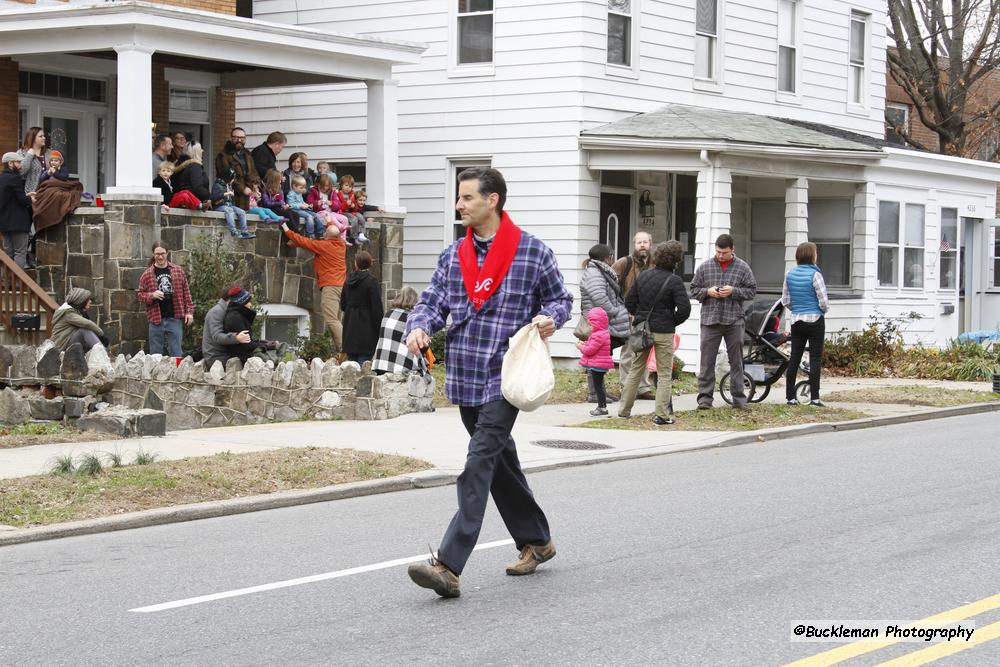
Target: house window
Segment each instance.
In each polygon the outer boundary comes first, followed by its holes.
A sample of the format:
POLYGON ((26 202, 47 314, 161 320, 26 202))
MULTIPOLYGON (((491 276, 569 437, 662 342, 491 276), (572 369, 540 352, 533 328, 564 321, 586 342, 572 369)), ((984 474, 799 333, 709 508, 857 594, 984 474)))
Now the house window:
POLYGON ((991 239, 989 239, 990 263, 992 270, 992 279, 990 283, 992 288, 1000 288, 1000 225, 995 225, 990 228, 991 239))
POLYGON ((925 209, 923 205, 907 204, 902 209, 899 202, 879 201, 878 267, 879 286, 897 286, 901 284, 906 288, 923 288, 924 228, 925 209), (902 252, 902 262, 898 261, 902 252))
POLYGON ((472 64, 493 63, 493 0, 457 0, 458 4, 457 24, 458 40, 458 64, 472 64))
POLYGON ((864 105, 866 100, 865 91, 866 87, 867 53, 867 35, 868 15, 852 11, 850 23, 849 66, 849 103, 864 105))
POLYGON ((452 162, 452 189, 450 199, 453 215, 453 240, 457 240, 465 236, 466 232, 465 227, 462 223, 460 214, 455 207, 458 197, 458 187, 459 183, 458 176, 465 170, 472 167, 481 167, 488 168, 492 165, 490 161, 462 161, 462 162, 452 162))
POLYGON ((106 81, 19 70, 19 94, 60 98, 86 102, 106 103, 106 81))
POLYGON ((716 79, 716 73, 718 25, 718 0, 696 0, 696 28, 695 51, 695 77, 701 79, 716 79))
POLYGON ((797 32, 796 28, 797 0, 779 0, 778 33, 778 88, 779 92, 796 93, 796 84, 797 32))
POLYGON ((957 208, 941 208, 941 233, 939 249, 939 289, 955 290, 956 284, 958 241, 958 221, 957 208))
POLYGON ((189 112, 201 114, 207 114, 209 109, 208 90, 174 88, 172 87, 169 92, 169 110, 172 112, 189 112))
POLYGON ((608 21, 607 60, 609 64, 619 65, 627 67, 631 67, 631 57, 632 41, 631 37, 632 23, 632 0, 608 0, 608 21))
POLYGON ((764 286, 780 286, 783 281, 785 265, 785 201, 781 199, 759 199, 751 201, 750 233, 750 263, 758 284, 764 286))
POLYGON ((826 283, 831 286, 848 286, 850 282, 850 267, 853 219, 852 218, 852 202, 848 197, 835 199, 810 199, 808 203, 808 239, 817 245, 817 263, 822 269, 826 283))
POLYGON ((897 129, 904 132, 908 132, 909 128, 909 109, 908 105, 891 103, 886 106, 885 115, 886 128, 885 131, 885 139, 888 144, 899 146, 904 146, 906 142, 897 129))
MULTIPOLYGON (((345 175, 350 175, 355 179, 354 188, 354 192, 358 192, 365 189, 366 181, 366 162, 339 162, 335 163, 330 161, 331 169, 336 173, 338 180, 337 187, 339 187, 339 179, 345 175)), ((369 202, 374 205, 381 205, 381 202, 369 202)))
POLYGON ((286 304, 263 304, 260 309, 264 319, 261 337, 270 340, 277 340, 288 344, 294 347, 298 345, 300 338, 309 337, 310 316, 309 312, 297 306, 286 304))

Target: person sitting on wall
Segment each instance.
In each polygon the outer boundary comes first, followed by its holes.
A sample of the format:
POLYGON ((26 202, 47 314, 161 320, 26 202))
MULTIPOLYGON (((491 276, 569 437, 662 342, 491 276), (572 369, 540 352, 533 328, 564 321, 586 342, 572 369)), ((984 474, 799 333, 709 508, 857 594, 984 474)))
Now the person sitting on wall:
POLYGON ((41 175, 39 183, 42 183, 49 179, 55 179, 63 181, 70 181, 70 176, 68 171, 64 164, 64 159, 60 151, 54 150, 48 154, 48 167, 41 175))
POLYGON ((165 134, 157 134, 154 138, 153 142, 152 161, 151 163, 152 171, 150 178, 154 178, 157 175, 159 166, 163 161, 169 160, 173 146, 171 138, 165 134))
MULTIPOLYGON (((229 301, 223 321, 223 332, 238 334, 251 332, 257 312, 250 305, 251 293, 242 288, 234 288, 229 291, 229 301)), ((260 348, 267 350, 280 350, 282 344, 278 341, 256 340, 251 339, 248 343, 238 343, 231 346, 227 351, 228 355, 223 364, 230 358, 237 357, 243 365, 260 348)))
POLYGON ((91 292, 82 288, 74 287, 67 292, 65 301, 55 312, 53 316, 51 341, 57 349, 64 350, 78 342, 86 353, 96 345, 100 344, 107 347, 109 342, 102 329, 94 322, 89 319, 87 312, 91 305, 91 292))
POLYGON ((251 340, 250 331, 228 332, 224 331, 224 322, 231 294, 238 294, 243 291, 241 286, 236 284, 230 284, 223 289, 219 302, 206 312, 201 349, 205 368, 209 368, 218 360, 224 364, 227 360, 235 355, 233 346, 249 344, 251 340))
POLYGON ((206 208, 211 196, 208 178, 202 165, 203 150, 199 144, 189 144, 188 149, 190 156, 179 163, 174 167, 171 183, 175 194, 168 204, 171 208, 183 208, 201 210, 206 208))

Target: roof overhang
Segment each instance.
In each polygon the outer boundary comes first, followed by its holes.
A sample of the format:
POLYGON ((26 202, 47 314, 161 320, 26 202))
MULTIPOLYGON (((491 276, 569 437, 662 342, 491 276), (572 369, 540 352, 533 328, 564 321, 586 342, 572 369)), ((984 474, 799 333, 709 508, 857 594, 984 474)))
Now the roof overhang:
POLYGON ((422 44, 364 36, 323 32, 305 27, 242 18, 197 10, 126 0, 122 2, 20 8, 0 13, 0 57, 46 53, 79 53, 107 51, 123 45, 141 45, 157 52, 198 59, 234 63, 232 74, 223 74, 223 86, 232 88, 288 84, 279 76, 266 76, 267 72, 296 72, 314 79, 322 71, 325 80, 374 80, 391 78, 393 64, 415 64, 426 47, 422 44))
POLYGON ((579 137, 579 147, 586 150, 597 151, 647 151, 699 152, 703 150, 713 153, 721 153, 735 155, 816 161, 827 161, 863 163, 877 162, 885 157, 885 153, 879 150, 844 150, 781 146, 700 139, 684 140, 613 136, 601 136, 587 135, 579 137))

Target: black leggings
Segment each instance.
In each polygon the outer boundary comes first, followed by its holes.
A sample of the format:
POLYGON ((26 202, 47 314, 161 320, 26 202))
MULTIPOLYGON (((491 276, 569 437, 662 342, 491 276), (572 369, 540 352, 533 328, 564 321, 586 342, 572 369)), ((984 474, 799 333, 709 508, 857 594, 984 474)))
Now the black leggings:
POLYGON ((791 400, 795 397, 794 388, 797 371, 801 361, 806 343, 808 341, 810 356, 809 366, 810 400, 819 400, 820 380, 825 329, 825 318, 821 317, 817 321, 812 323, 801 321, 793 323, 791 327, 791 352, 789 364, 786 373, 786 399, 791 400))
POLYGON ((605 387, 605 372, 589 369, 587 372, 590 374, 593 384, 598 403, 598 408, 607 408, 607 397, 605 387))

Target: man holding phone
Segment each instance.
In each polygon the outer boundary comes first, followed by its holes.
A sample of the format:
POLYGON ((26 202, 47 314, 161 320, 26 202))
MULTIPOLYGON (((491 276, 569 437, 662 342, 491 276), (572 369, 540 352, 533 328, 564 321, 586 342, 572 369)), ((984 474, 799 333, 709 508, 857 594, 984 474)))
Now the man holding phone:
POLYGON ((748 398, 745 393, 742 359, 742 347, 744 324, 743 301, 754 298, 757 288, 756 280, 748 264, 735 255, 733 238, 728 234, 722 234, 716 239, 714 256, 699 265, 690 286, 691 296, 702 304, 700 318, 700 355, 698 409, 711 409, 713 400, 715 383, 715 362, 721 341, 725 339, 730 365, 731 394, 734 408, 746 410, 748 398))

